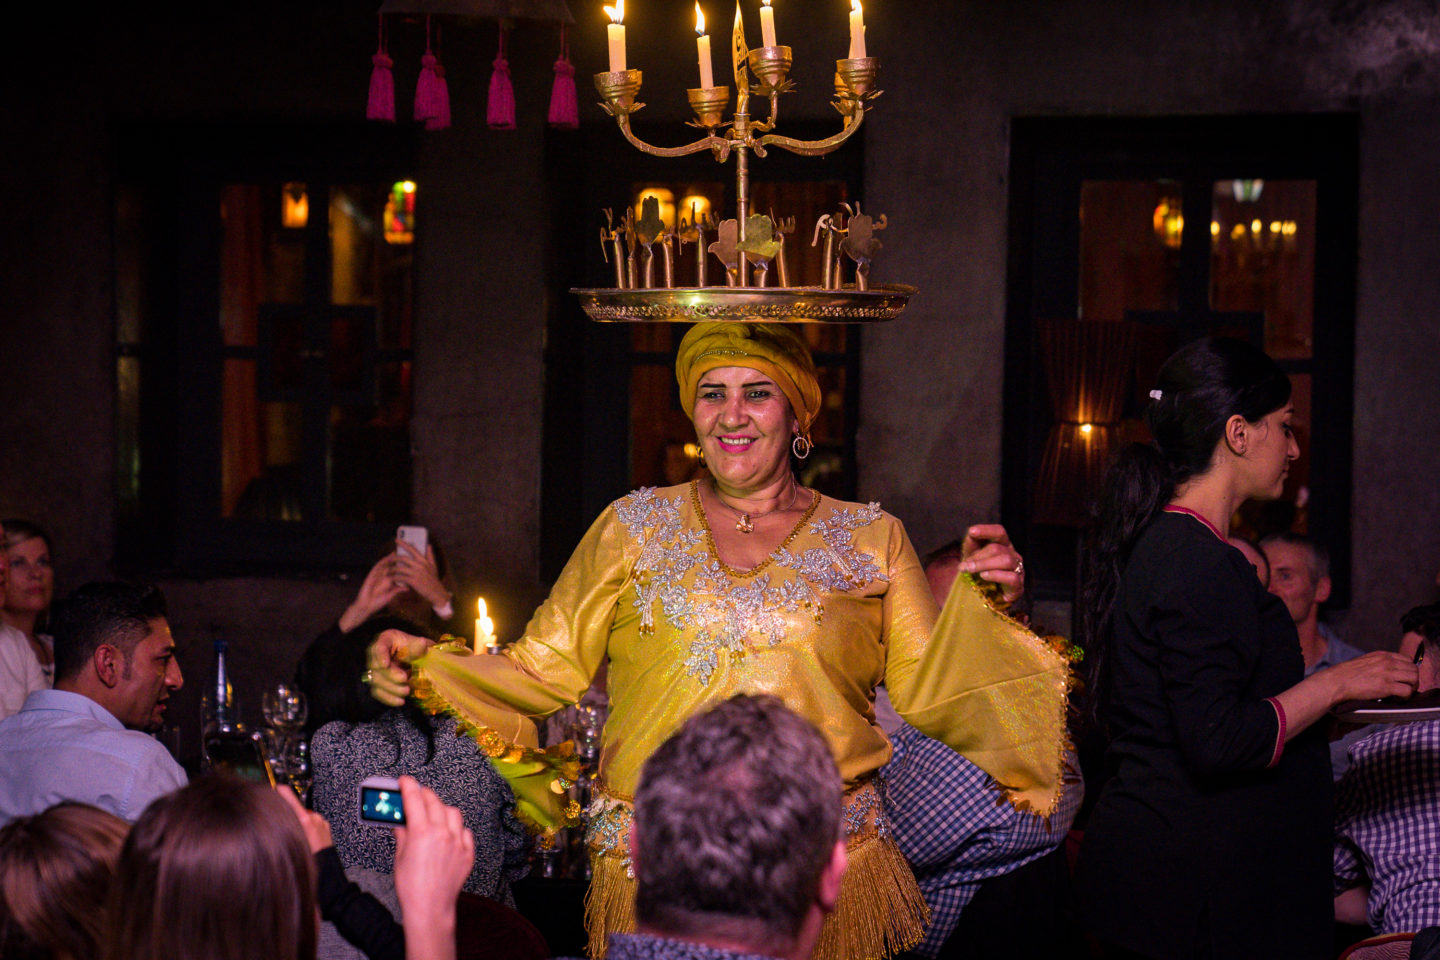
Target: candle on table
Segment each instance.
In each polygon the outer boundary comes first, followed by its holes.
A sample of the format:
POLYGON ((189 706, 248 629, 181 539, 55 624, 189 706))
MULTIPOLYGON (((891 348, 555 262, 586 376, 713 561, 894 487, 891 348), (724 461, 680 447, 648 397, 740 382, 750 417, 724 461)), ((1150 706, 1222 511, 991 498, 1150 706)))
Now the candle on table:
POLYGON ((705 19, 697 1, 695 7, 698 57, 700 80, 700 87, 706 89, 714 87, 713 70, 710 37, 705 32, 705 19))
POLYGON ((762 0, 763 5, 760 10, 760 17, 762 33, 762 46, 767 47, 777 46, 773 9, 770 5, 771 0, 762 0))
POLYGON ((866 57, 866 51, 864 33, 863 11, 860 0, 852 0, 852 10, 849 16, 850 42, 849 59, 862 59, 866 57))
POLYGON ((625 31, 623 23, 624 0, 617 0, 614 7, 607 6, 603 8, 612 21, 608 26, 608 43, 610 72, 622 72, 626 70, 625 31))
POLYGON ((492 646, 493 626, 493 621, 487 614, 487 607, 486 602, 482 596, 477 602, 477 617, 475 625, 474 651, 478 654, 484 647, 492 646))

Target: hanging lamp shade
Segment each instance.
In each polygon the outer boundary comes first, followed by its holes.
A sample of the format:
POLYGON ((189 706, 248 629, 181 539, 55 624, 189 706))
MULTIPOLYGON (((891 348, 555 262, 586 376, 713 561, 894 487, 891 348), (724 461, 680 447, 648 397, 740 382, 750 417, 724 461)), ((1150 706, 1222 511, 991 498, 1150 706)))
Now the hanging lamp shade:
POLYGON ((502 19, 523 19, 572 23, 576 22, 565 0, 383 0, 379 8, 379 14, 424 14, 465 18, 502 19))

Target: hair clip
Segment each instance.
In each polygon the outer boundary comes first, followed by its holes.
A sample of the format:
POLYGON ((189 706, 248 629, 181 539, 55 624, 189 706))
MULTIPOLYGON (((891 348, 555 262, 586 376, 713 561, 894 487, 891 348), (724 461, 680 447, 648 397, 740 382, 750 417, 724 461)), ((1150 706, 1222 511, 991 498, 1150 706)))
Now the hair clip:
POLYGON ((1163 394, 1160 389, 1150 390, 1149 395, 1151 399, 1157 400, 1157 401, 1161 399, 1163 394))

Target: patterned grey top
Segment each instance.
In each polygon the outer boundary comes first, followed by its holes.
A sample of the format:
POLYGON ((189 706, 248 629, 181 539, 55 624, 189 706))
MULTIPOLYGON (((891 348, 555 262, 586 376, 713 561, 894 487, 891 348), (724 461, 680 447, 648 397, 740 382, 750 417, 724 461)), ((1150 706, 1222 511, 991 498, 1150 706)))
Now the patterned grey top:
POLYGON ((469 737, 458 734, 453 718, 427 718, 433 728, 434 754, 427 760, 427 738, 404 711, 394 710, 371 722, 352 724, 338 721, 327 724, 315 733, 311 745, 314 769, 313 808, 329 821, 337 850, 346 869, 363 868, 392 873, 395 845, 392 831, 381 826, 363 825, 357 820, 358 784, 367 777, 409 775, 435 792, 444 802, 461 810, 465 824, 475 836, 475 864, 463 890, 514 906, 510 883, 528 874, 529 839, 511 812, 515 802, 512 791, 469 737))

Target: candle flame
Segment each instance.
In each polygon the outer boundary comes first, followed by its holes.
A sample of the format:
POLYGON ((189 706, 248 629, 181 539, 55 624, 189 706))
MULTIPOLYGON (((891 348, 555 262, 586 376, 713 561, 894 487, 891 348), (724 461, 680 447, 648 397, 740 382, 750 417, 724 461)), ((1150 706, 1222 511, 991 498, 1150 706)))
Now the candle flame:
POLYGON ((478 611, 477 616, 479 618, 484 618, 487 614, 487 607, 486 602, 482 596, 477 601, 477 607, 478 611))
POLYGON ((603 6, 605 12, 610 18, 613 23, 619 24, 623 22, 624 8, 624 0, 616 0, 615 6, 603 6))
MULTIPOLYGON (((852 6, 852 12, 859 13, 863 12, 860 0, 851 0, 852 6)), ((620 0, 616 1, 620 3, 620 0)))
POLYGON ((762 0, 762 4, 767 7, 771 6, 771 0, 762 0))
POLYGON ((695 4, 696 20, 696 33, 702 36, 705 32, 705 18, 698 2, 695 4))

